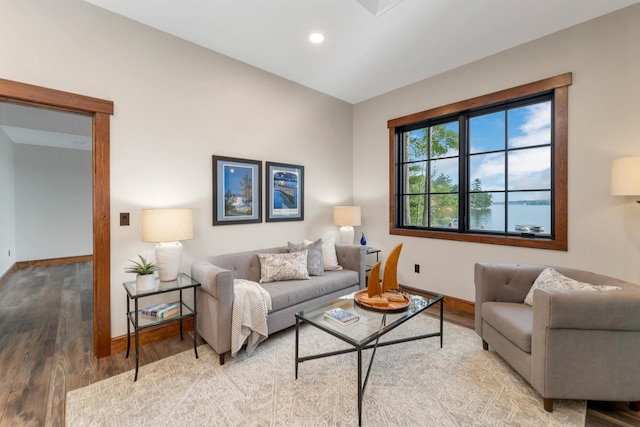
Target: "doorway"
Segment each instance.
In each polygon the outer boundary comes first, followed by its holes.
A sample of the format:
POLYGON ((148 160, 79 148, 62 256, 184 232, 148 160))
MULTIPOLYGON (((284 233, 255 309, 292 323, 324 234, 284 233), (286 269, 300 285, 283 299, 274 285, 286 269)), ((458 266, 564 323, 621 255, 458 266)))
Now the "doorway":
POLYGON ((0 79, 0 100, 18 104, 35 106, 90 115, 92 119, 92 179, 93 231, 93 330, 94 356, 99 358, 111 355, 110 308, 110 169, 109 156, 110 134, 110 117, 113 113, 113 102, 8 80, 0 79))

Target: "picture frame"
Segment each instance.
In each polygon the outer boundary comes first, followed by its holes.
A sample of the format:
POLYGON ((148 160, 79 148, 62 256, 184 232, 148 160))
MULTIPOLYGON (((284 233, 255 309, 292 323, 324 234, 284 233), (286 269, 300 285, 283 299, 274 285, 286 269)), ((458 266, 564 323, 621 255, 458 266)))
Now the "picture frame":
POLYGON ((304 221, 304 166, 272 162, 267 161, 266 164, 266 178, 267 184, 265 188, 266 208, 266 222, 291 221, 304 221))
POLYGON ((212 155, 213 171, 213 225, 224 225, 258 223, 262 223, 262 161, 212 155))

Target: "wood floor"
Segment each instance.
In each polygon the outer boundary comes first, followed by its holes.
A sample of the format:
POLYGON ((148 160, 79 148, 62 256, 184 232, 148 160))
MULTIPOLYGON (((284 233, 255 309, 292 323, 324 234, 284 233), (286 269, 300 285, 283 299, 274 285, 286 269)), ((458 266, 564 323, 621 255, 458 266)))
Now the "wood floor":
MULTIPOLYGON (((132 369, 136 366, 133 356, 126 360, 123 353, 96 360, 92 352, 92 263, 79 263, 58 266, 36 267, 15 271, 0 287, 0 426, 63 426, 66 392, 132 369)), ((589 401, 586 427, 617 426, 640 426, 640 413, 631 411, 626 404, 589 401)), ((176 337, 141 347, 140 364, 146 364, 192 348, 192 343, 186 336, 184 342, 176 337)), ((467 327, 473 328, 473 317, 445 309, 445 320, 467 327)))

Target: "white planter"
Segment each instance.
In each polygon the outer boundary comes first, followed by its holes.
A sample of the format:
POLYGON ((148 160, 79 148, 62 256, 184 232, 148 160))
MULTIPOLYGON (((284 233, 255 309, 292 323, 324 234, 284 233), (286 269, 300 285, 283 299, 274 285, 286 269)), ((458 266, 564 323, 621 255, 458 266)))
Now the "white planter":
POLYGON ((150 274, 146 275, 136 275, 136 291, 148 291, 154 289, 155 283, 155 274, 150 274))

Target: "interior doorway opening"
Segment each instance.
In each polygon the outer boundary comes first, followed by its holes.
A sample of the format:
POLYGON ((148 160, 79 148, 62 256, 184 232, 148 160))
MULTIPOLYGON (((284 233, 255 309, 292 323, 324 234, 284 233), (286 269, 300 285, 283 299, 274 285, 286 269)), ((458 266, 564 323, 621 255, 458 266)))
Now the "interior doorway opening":
POLYGON ((110 134, 110 117, 113 113, 113 102, 109 101, 18 82, 0 79, 0 100, 17 104, 28 105, 90 115, 92 119, 92 157, 93 259, 93 330, 94 356, 99 358, 111 355, 110 305, 110 169, 109 156, 110 134))

